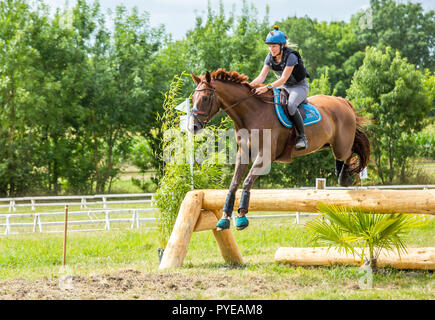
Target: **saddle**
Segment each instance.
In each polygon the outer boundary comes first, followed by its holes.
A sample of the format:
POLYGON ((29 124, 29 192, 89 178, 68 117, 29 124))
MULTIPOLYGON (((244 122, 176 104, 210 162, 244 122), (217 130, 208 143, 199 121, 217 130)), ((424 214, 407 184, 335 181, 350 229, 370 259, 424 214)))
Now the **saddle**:
MULTIPOLYGON (((287 106, 288 98, 288 93, 284 90, 280 90, 275 88, 273 89, 274 97, 275 111, 278 118, 282 125, 287 128, 293 128, 293 123, 289 120, 291 119, 288 112, 287 106)), ((307 98, 297 107, 300 113, 303 120, 304 126, 308 126, 317 123, 321 121, 321 114, 315 106, 308 103, 307 98)))
MULTIPOLYGON (((280 103, 283 107, 283 110, 288 119, 290 119, 290 114, 289 114, 287 106, 289 94, 286 90, 280 90, 280 103)), ((308 100, 307 99, 303 99, 305 100, 298 106, 298 109, 301 115, 302 119, 306 118, 305 117, 305 108, 303 108, 302 104, 308 104, 308 100)))

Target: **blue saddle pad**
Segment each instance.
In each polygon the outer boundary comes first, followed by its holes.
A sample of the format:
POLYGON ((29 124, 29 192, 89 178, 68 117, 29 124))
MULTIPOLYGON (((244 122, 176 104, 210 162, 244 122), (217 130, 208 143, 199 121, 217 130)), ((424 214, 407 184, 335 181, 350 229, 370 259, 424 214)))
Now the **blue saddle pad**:
MULTIPOLYGON (((305 110, 305 116, 303 120, 304 126, 308 126, 320 122, 322 118, 319 112, 316 107, 310 104, 301 104, 305 110)), ((279 120, 282 124, 284 126, 288 128, 292 128, 293 124, 288 118, 285 113, 282 105, 275 104, 275 111, 277 115, 279 120)), ((273 87, 274 95, 274 103, 280 103, 280 90, 273 87)))

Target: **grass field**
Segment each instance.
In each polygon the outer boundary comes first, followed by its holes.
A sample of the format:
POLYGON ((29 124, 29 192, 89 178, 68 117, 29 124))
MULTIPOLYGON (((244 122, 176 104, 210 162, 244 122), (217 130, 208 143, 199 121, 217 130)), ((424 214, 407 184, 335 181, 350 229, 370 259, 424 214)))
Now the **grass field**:
MULTIPOLYGON (((207 231, 193 234, 183 267, 173 271, 159 271, 158 266, 158 235, 155 223, 142 223, 140 229, 130 229, 128 223, 112 225, 112 231, 70 232, 67 245, 67 270, 62 269, 63 233, 32 233, 13 235, 3 235, 4 229, 0 228, 0 299, 222 299, 226 300, 253 299, 402 299, 412 300, 419 299, 435 300, 435 277, 432 271, 404 270, 384 268, 374 275, 374 288, 361 290, 358 284, 360 277, 359 269, 354 266, 310 267, 296 267, 273 262, 275 252, 280 246, 299 247, 312 246, 303 224, 309 218, 301 218, 301 224, 294 224, 294 218, 281 219, 252 220, 248 229, 241 231, 232 230, 246 264, 236 267, 225 264, 211 232, 207 231), (66 290, 62 285, 66 278, 71 282, 66 290)), ((407 237, 408 247, 435 247, 435 218, 430 222, 426 227, 415 230, 407 237)), ((131 183, 130 176, 126 176, 114 183, 114 193, 143 192, 131 183)), ((111 204, 108 209, 147 208, 150 204, 111 204)), ((63 207, 38 207, 36 212, 63 212, 63 207)), ((16 213, 34 213, 28 208, 17 208, 16 213)), ((69 207, 70 212, 85 210, 78 205, 69 207)), ((63 217, 48 217, 43 221, 62 221, 63 217)), ((423 165, 432 175, 434 164, 423 165)), ((87 225, 82 228, 101 228, 105 225, 87 225)), ((20 229, 15 228, 11 231, 28 232, 32 228, 20 229)), ((139 217, 153 217, 154 213, 142 213, 139 217)), ((0 208, 0 214, 8 214, 8 208, 0 208)), ((33 222, 32 218, 25 218, 19 222, 33 222)), ((101 215, 90 214, 95 219, 103 219, 101 215)), ((103 209, 102 205, 94 206, 90 210, 103 209)), ((62 226, 58 226, 52 230, 62 231, 62 226)), ((82 227, 70 226, 70 230, 76 230, 82 227)), ((277 213, 260 213, 250 212, 249 215, 277 213)), ((74 219, 90 219, 86 216, 74 219)), ((120 214, 111 218, 121 218, 120 214)))
MULTIPOLYGON (((71 233, 68 238, 67 273, 72 276, 69 290, 63 290, 59 287, 65 273, 61 268, 62 258, 63 238, 61 234, 40 234, 10 235, 0 237, 0 299, 430 299, 435 299, 435 275, 429 271, 396 270, 391 268, 384 268, 374 275, 374 288, 361 290, 358 285, 359 271, 357 267, 349 266, 317 267, 296 267, 272 262, 277 248, 283 246, 305 247, 311 245, 308 241, 309 235, 302 224, 294 225, 294 218, 284 219, 252 220, 249 228, 242 231, 233 231, 245 261, 243 266, 233 267, 224 263, 212 233, 208 231, 194 233, 182 268, 170 271, 158 271, 157 230, 150 224, 139 229, 122 228, 118 230, 81 233, 71 233)), ((407 243, 411 247, 435 246, 435 220, 432 219, 428 225, 409 234, 407 243)))

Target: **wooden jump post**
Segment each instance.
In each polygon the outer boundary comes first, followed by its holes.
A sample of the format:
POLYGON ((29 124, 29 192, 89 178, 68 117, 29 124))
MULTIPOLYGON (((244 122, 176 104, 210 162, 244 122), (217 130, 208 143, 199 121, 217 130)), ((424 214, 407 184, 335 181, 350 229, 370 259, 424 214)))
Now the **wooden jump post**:
MULTIPOLYGON (((415 214, 424 214, 435 215, 435 190, 311 190, 277 190, 271 189, 261 190, 251 190, 249 211, 256 211, 318 212, 316 205, 320 202, 330 205, 344 206, 350 208, 358 208, 375 213, 395 213, 399 212, 415 214)), ((236 264, 242 264, 243 260, 231 229, 217 232, 216 225, 222 214, 222 210, 228 190, 195 190, 187 193, 182 203, 171 235, 163 255, 159 268, 164 269, 181 267, 185 258, 190 240, 193 232, 212 230, 224 260, 229 263, 236 264)), ((241 189, 236 194, 235 210, 237 210, 241 194, 241 189)))
POLYGON ((212 230, 224 260, 229 263, 238 264, 243 264, 242 257, 231 230, 216 231, 216 225, 222 214, 222 210, 217 209, 213 210, 202 210, 203 204, 203 200, 205 192, 200 190, 188 192, 182 203, 171 235, 162 257, 159 268, 164 269, 177 267, 181 267, 185 258, 192 233, 207 230, 212 230))

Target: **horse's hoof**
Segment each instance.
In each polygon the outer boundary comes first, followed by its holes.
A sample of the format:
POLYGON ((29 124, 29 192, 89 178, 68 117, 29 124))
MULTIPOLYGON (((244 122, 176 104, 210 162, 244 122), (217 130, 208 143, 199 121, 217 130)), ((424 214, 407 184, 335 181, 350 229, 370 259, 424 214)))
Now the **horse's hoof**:
POLYGON ((248 227, 249 223, 248 218, 247 220, 246 216, 242 216, 244 217, 237 217, 236 220, 236 226, 237 230, 242 230, 248 227))
POLYGON ((230 227, 230 220, 228 219, 220 219, 217 224, 216 226, 217 230, 217 231, 221 231, 227 229, 231 228, 230 227))

